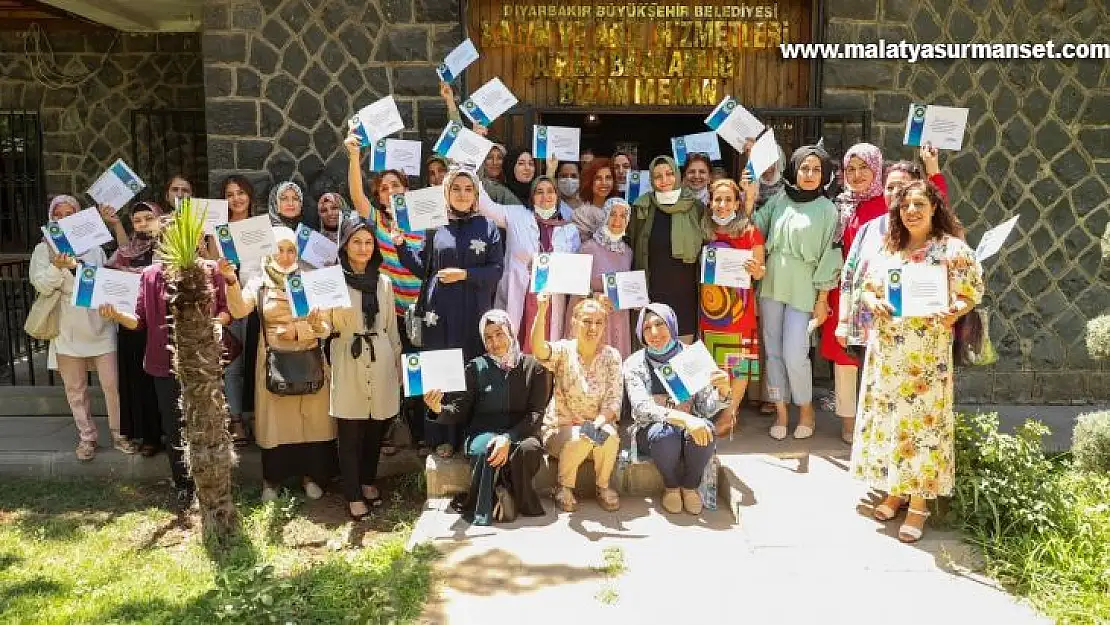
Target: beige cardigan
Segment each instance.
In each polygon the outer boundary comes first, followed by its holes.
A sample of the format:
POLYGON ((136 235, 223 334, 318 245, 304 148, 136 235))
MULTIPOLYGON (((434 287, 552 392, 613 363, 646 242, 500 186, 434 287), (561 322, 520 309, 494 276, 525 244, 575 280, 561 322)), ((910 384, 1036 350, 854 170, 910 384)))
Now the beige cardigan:
POLYGON ((398 390, 401 385, 399 369, 402 349, 396 316, 393 312, 394 293, 391 280, 386 275, 380 275, 376 295, 380 306, 372 330, 367 331, 362 310, 362 293, 348 286, 352 307, 331 310, 332 325, 338 336, 333 337, 330 344, 330 352, 332 373, 330 414, 335 418, 385 420, 396 416, 400 409, 400 395, 398 390), (359 359, 352 358, 351 349, 356 334, 375 334, 370 338, 373 350, 364 341, 359 359))

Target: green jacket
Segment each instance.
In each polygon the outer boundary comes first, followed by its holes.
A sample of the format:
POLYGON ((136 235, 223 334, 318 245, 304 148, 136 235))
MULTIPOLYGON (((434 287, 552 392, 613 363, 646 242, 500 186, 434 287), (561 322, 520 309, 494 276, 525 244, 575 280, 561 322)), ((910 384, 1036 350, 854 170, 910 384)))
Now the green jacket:
MULTIPOLYGON (((672 214, 671 249, 673 257, 689 264, 698 262, 699 256, 703 243, 703 234, 701 228, 701 221, 705 209, 701 202, 694 197, 688 189, 683 188, 679 200, 671 207, 667 207, 666 212, 672 214)), ((633 213, 629 228, 629 234, 633 245, 635 267, 642 269, 646 272, 650 271, 648 253, 650 236, 655 215, 658 211, 663 210, 656 201, 654 192, 648 192, 633 202, 633 213)))

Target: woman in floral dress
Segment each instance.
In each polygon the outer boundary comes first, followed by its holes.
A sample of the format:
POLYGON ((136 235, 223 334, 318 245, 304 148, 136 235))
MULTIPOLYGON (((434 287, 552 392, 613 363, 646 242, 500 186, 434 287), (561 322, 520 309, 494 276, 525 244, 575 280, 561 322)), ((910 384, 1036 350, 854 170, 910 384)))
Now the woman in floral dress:
POLYGON ((863 385, 852 452, 851 475, 888 494, 873 514, 880 521, 890 521, 908 503, 908 515, 897 536, 905 543, 920 540, 927 515, 927 500, 951 494, 954 482, 954 414, 952 329, 957 320, 980 302, 984 291, 982 268, 962 238, 964 230, 934 184, 916 180, 905 187, 896 197, 889 214, 890 226, 884 247, 869 266, 863 284, 862 304, 873 313, 874 323, 864 364, 863 385), (930 317, 898 317, 886 293, 891 269, 922 264, 946 266, 950 308, 930 317))

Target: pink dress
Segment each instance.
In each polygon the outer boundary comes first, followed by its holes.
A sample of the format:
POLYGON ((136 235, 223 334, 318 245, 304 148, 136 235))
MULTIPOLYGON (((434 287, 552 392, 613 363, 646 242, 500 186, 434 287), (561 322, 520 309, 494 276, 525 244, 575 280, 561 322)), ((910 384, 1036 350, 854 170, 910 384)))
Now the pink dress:
MULTIPOLYGON (((602 275, 606 273, 631 271, 633 256, 631 248, 624 243, 620 243, 621 251, 615 252, 592 238, 583 243, 579 253, 593 256, 593 274, 590 287, 594 293, 603 293, 602 275)), ((631 355, 631 337, 630 310, 618 310, 610 314, 606 328, 605 342, 618 350, 623 361, 631 355)), ((566 315, 566 336, 572 337, 572 319, 574 305, 582 298, 574 297, 568 307, 566 315)))

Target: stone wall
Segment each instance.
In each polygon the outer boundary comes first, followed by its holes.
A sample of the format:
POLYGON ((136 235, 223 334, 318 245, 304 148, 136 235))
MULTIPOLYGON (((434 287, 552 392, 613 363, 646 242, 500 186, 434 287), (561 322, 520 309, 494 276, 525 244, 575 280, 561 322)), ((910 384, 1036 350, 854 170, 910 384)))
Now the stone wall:
POLYGON ((238 172, 253 178, 260 201, 274 182, 291 179, 303 184, 309 194, 308 213, 323 192, 346 189, 347 156, 342 146, 347 120, 357 109, 392 93, 396 98, 407 128, 399 137, 424 140, 426 153, 446 122, 446 109, 439 97, 435 63, 462 40, 458 0, 209 0, 205 5, 202 40, 211 183, 214 188, 228 174, 238 172))
MULTIPOLYGON (((867 107, 874 111, 873 140, 890 160, 913 158, 913 151, 901 145, 910 101, 969 107, 971 112, 963 151, 942 154, 942 165, 957 212, 968 229, 968 240, 975 245, 985 230, 1018 213, 1022 219, 1004 251, 985 263, 989 289, 986 303, 992 308, 991 333, 1001 361, 991 368, 962 370, 957 378, 959 401, 973 403, 1100 401, 1110 399, 1110 368, 1089 358, 1084 345, 1084 320, 1110 308, 1110 289, 1098 280, 1099 242, 1110 216, 1110 63, 1103 61, 874 61, 825 61, 823 103, 827 106, 867 107)), ((828 43, 887 41, 946 42, 1110 42, 1110 9, 1104 0, 942 0, 906 1, 826 0, 828 43)))
POLYGON ((0 24, 0 108, 40 111, 44 135, 44 158, 47 194, 80 193, 117 158, 132 159, 131 111, 135 109, 203 109, 204 97, 198 35, 192 34, 135 35, 83 25, 71 31, 52 27, 46 36, 54 55, 55 65, 72 74, 91 74, 88 80, 77 86, 60 88, 45 86, 32 72, 34 57, 24 50, 28 32, 5 30, 0 24))

